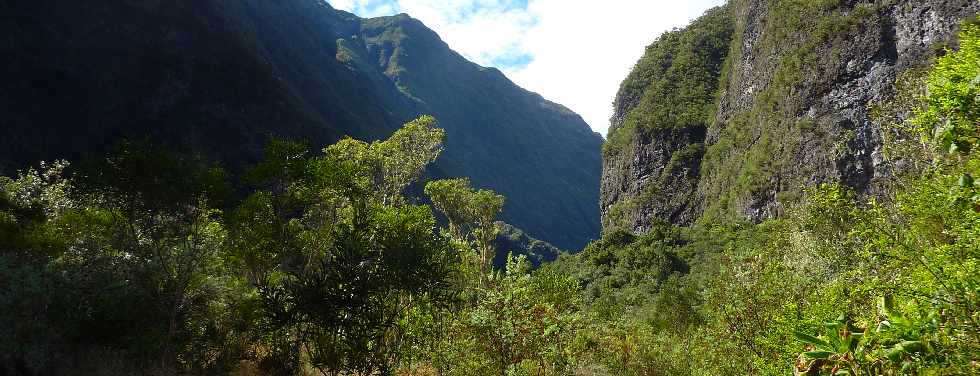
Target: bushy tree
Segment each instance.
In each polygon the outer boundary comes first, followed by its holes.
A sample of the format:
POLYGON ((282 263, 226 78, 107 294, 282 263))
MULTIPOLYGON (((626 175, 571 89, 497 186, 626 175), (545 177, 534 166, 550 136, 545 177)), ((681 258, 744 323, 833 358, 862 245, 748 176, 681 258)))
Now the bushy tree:
POLYGON ((439 233, 432 211, 426 206, 409 205, 402 195, 404 188, 419 178, 426 165, 435 159, 441 149, 442 131, 434 127, 434 119, 426 117, 408 124, 389 139, 368 144, 349 138, 326 148, 324 156, 311 156, 300 143, 278 142, 270 145, 267 160, 250 174, 260 188, 236 210, 234 229, 234 254, 256 290, 261 311, 258 325, 269 330, 267 344, 275 353, 265 359, 269 368, 295 373, 304 361, 326 373, 390 374, 400 360, 406 336, 406 315, 418 306, 441 303, 450 297, 449 284, 456 255, 448 240, 439 233))
POLYGON ((406 124, 387 139, 370 143, 348 138, 326 148, 324 152, 336 159, 354 162, 360 169, 360 174, 369 180, 383 204, 397 204, 401 202, 403 192, 410 184, 419 180, 427 167, 436 160, 442 151, 445 134, 433 117, 424 116, 406 124))
POLYGON ((472 188, 468 178, 432 181, 425 186, 425 193, 432 201, 434 207, 446 217, 449 223, 449 231, 452 237, 476 250, 479 257, 479 265, 482 275, 487 274, 496 251, 493 246, 493 242, 497 235, 496 217, 502 210, 505 198, 489 190, 472 188))
POLYGON ((130 374, 223 373, 235 370, 298 375, 313 370, 333 374, 390 374, 410 350, 425 341, 418 326, 408 322, 408 315, 444 308, 454 295, 451 283, 459 250, 440 232, 430 207, 410 204, 401 194, 439 154, 443 133, 428 116, 408 124, 388 140, 367 144, 348 139, 326 149, 325 155, 313 155, 303 143, 272 141, 265 160, 243 176, 251 193, 238 201, 223 169, 196 156, 176 153, 146 142, 124 142, 106 158, 86 163, 71 176, 62 162, 0 181, 0 283, 10 287, 0 292, 2 371, 17 374, 112 373, 130 374))

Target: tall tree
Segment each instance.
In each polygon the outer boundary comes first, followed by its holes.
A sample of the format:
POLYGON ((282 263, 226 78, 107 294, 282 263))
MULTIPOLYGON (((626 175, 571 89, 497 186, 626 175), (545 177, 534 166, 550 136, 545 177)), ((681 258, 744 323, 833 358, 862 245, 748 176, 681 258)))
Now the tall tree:
POLYGON ((436 119, 430 116, 424 116, 406 124, 388 139, 370 143, 348 138, 326 148, 325 152, 334 158, 353 161, 363 168, 363 172, 373 185, 383 204, 398 204, 403 202, 402 193, 406 187, 420 178, 427 167, 436 160, 443 150, 445 133, 438 125, 436 119))
POLYGON ((416 306, 446 301, 455 253, 448 239, 439 234, 432 211, 426 206, 409 205, 401 194, 439 154, 443 133, 430 116, 407 124, 389 139, 369 144, 348 138, 326 148, 323 156, 311 156, 300 143, 278 142, 270 145, 267 159, 250 174, 260 188, 236 211, 233 237, 237 255, 261 299, 263 327, 268 328, 269 347, 275 350, 273 369, 291 373, 303 358, 326 374, 390 374, 401 356, 405 335, 405 315, 416 306))
POLYGON ((448 219, 450 232, 453 237, 470 245, 476 250, 479 256, 481 272, 486 275, 495 253, 493 241, 496 237, 498 229, 495 223, 497 215, 501 212, 505 201, 504 197, 490 190, 472 188, 469 180, 464 178, 433 181, 426 185, 425 192, 433 202, 433 206, 443 214, 448 219))

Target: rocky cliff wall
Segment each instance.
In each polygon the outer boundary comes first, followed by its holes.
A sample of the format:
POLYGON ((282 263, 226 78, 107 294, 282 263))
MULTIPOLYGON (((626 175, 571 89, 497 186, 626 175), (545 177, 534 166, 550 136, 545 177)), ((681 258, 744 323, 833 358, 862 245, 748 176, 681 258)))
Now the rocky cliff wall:
MULTIPOLYGON (((750 219, 756 221, 779 216, 788 204, 798 199, 803 188, 827 181, 840 181, 861 193, 874 194, 886 189, 880 183, 897 168, 883 153, 883 140, 891 128, 873 119, 870 109, 895 95, 894 84, 901 74, 927 65, 946 47, 952 45, 961 21, 980 13, 980 2, 973 0, 893 0, 865 1, 733 0, 726 9, 733 31, 722 71, 697 83, 702 87, 716 87, 704 135, 630 130, 625 121, 638 107, 618 106, 610 136, 611 145, 629 145, 621 149, 605 149, 601 202, 605 228, 620 227, 642 232, 657 219, 684 225, 706 218, 750 219), (679 170, 672 155, 688 150, 679 170)), ((683 105, 665 100, 649 102, 643 111, 683 112, 683 105)), ((628 100, 631 91, 625 83, 617 102, 628 100)), ((662 96, 685 97, 685 92, 676 89, 662 96)), ((703 34, 695 25, 678 33, 703 34)), ((656 51, 666 38, 659 39, 646 52, 656 51)), ((659 90, 647 85, 645 92, 659 90)), ((702 20, 714 17, 710 11, 702 20)))

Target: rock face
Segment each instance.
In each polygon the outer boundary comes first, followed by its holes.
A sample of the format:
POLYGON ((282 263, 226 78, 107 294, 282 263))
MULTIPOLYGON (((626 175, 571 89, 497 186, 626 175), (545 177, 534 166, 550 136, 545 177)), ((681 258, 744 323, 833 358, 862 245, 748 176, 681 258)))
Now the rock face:
POLYGON ((712 9, 686 29, 669 32, 647 48, 646 53, 623 83, 614 103, 615 111, 604 152, 601 202, 604 229, 617 227, 644 233, 654 221, 663 220, 684 224, 692 222, 699 214, 695 201, 707 131, 711 123, 719 80, 731 42, 734 26, 728 7, 712 9))
POLYGON ((434 115, 447 132, 447 149, 431 172, 432 177, 469 176, 475 185, 496 190, 509 198, 502 219, 563 248, 577 249, 599 234, 598 191, 601 140, 576 113, 515 85, 496 69, 477 66, 450 49, 435 33, 407 15, 365 19, 334 9, 321 0, 198 0, 194 1, 128 0, 105 2, 41 0, 0 2, 0 120, 0 169, 12 170, 38 160, 98 155, 122 137, 145 138, 208 154, 233 168, 257 161, 269 136, 309 139, 315 149, 347 135, 366 140, 384 138, 403 123, 422 114, 434 115))
MULTIPOLYGON (((883 137, 891 130, 870 114, 875 104, 889 101, 895 94, 894 84, 902 74, 927 65, 942 48, 951 45, 962 21, 980 13, 980 2, 973 0, 830 1, 804 2, 789 0, 733 0, 727 7, 709 12, 699 23, 724 12, 734 29, 723 69, 714 77, 706 76, 699 86, 716 88, 711 113, 700 119, 707 125, 703 134, 622 131, 631 127, 617 126, 618 119, 628 118, 636 108, 617 107, 609 144, 623 132, 629 152, 610 153, 608 145, 605 150, 601 205, 605 227, 622 227, 642 233, 654 219, 686 225, 703 218, 738 218, 758 221, 779 216, 787 204, 798 198, 803 187, 836 180, 864 194, 876 194, 884 188, 880 182, 899 167, 883 153, 883 137), (704 153, 690 153, 679 171, 665 158, 688 148, 704 153), (651 192, 667 191, 668 195, 642 195, 651 192)), ((660 101, 651 104, 663 113, 684 112, 684 104, 660 101)), ((705 34, 694 25, 678 33, 705 34)), ((663 37, 648 48, 648 55, 665 42, 663 37)), ((672 96, 684 96, 688 93, 674 89, 672 96)))

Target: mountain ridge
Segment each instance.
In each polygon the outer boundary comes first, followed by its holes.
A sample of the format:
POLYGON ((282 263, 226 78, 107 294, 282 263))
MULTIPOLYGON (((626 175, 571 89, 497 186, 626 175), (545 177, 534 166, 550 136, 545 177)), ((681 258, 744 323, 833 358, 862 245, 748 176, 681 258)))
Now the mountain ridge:
POLYGON ((97 155, 121 137, 148 138, 170 145, 194 149, 234 166, 256 162, 268 137, 307 138, 316 148, 346 136, 367 140, 383 139, 405 122, 423 114, 435 116, 447 132, 446 151, 429 173, 433 178, 469 176, 476 186, 497 190, 509 198, 501 219, 564 249, 578 249, 599 233, 598 182, 601 166, 599 151, 602 141, 578 115, 514 84, 497 69, 482 67, 463 58, 422 23, 406 15, 363 19, 317 0, 228 2, 213 0, 179 4, 150 0, 95 4, 56 0, 6 4, 0 26, 7 36, 0 44, 0 55, 11 61, 0 73, 4 94, 0 94, 0 119, 5 119, 0 142, 1 158, 10 170, 39 160, 97 155))

